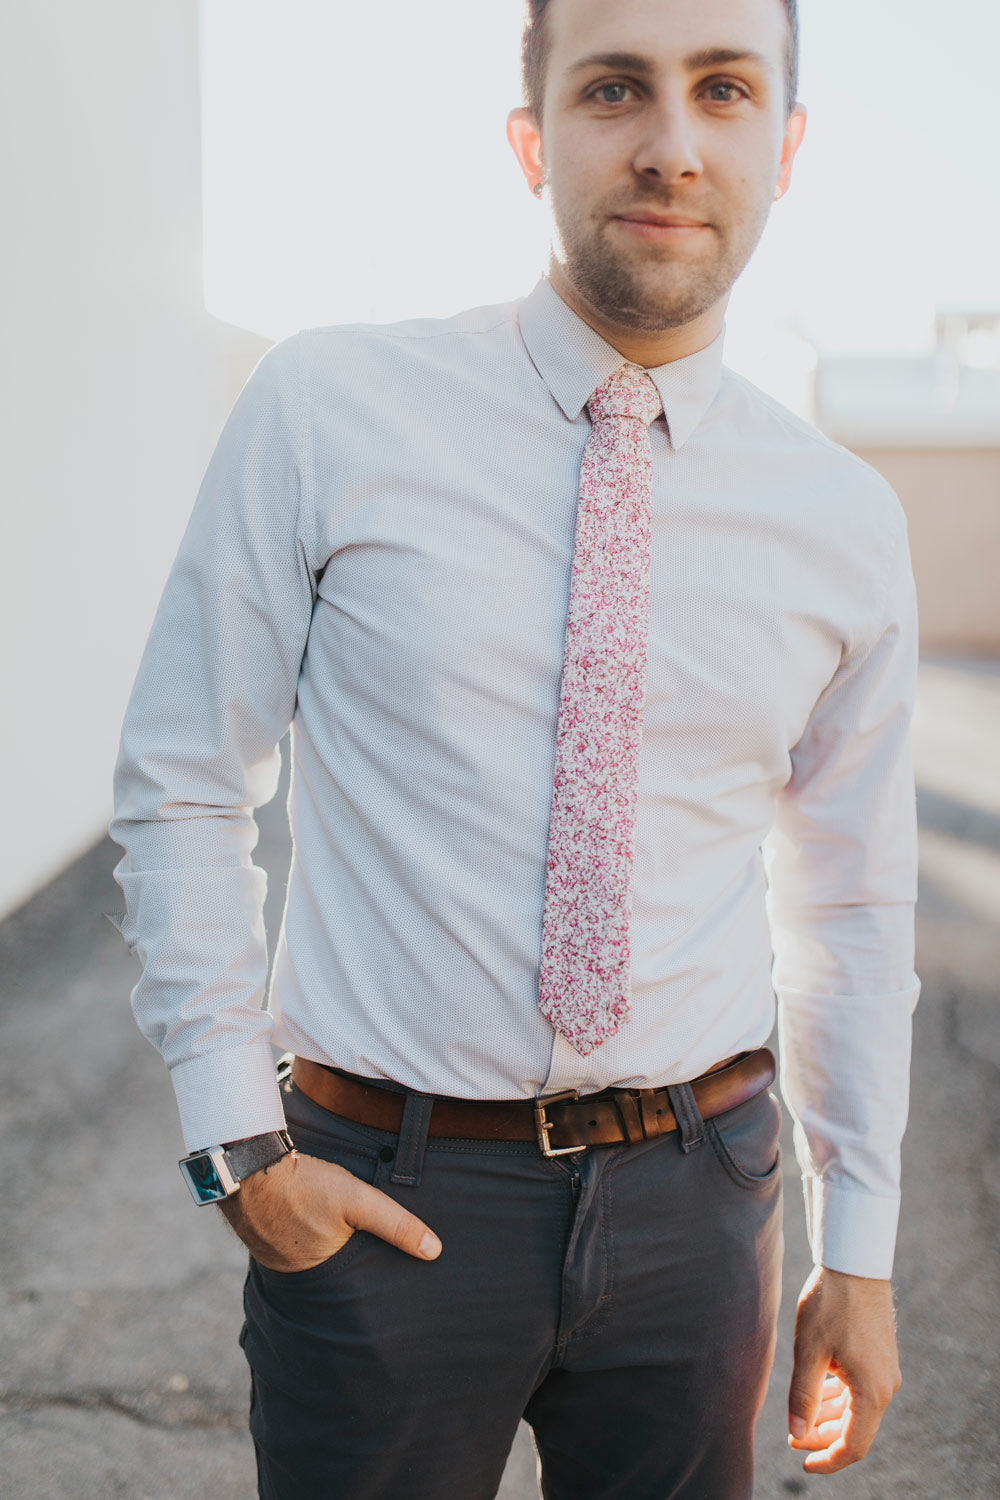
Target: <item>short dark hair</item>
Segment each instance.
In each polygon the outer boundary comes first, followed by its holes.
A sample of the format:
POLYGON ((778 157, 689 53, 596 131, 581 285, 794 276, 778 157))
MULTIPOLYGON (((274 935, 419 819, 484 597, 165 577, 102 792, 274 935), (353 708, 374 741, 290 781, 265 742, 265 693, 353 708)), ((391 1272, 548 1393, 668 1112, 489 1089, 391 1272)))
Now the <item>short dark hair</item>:
MULTIPOLYGON (((525 23, 522 39, 521 62, 524 103, 530 110, 536 122, 541 123, 544 86, 550 48, 550 39, 544 15, 550 0, 525 0, 525 23)), ((782 0, 788 16, 788 35, 785 60, 785 94, 786 114, 790 114, 796 102, 799 70, 799 25, 797 0, 782 0)))

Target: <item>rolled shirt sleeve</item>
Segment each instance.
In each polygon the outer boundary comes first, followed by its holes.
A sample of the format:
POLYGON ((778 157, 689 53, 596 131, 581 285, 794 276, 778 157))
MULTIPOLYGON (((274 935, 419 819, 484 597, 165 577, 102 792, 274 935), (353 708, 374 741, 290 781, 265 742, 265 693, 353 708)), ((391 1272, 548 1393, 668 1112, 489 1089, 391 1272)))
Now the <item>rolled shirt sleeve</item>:
POLYGON ((902 510, 893 496, 894 531, 883 598, 874 600, 873 627, 846 652, 792 754, 792 774, 779 799, 775 823, 765 845, 784 1096, 794 1119, 796 1152, 803 1176, 808 1230, 814 1261, 832 1269, 868 1277, 891 1276, 900 1196, 900 1145, 907 1121, 911 1020, 920 985, 913 969, 917 860, 916 810, 910 739, 918 650, 915 592, 902 510))
POLYGON ((163 592, 128 704, 114 776, 115 810, 109 833, 126 851, 115 869, 127 909, 115 924, 144 967, 131 997, 137 1023, 170 1067, 185 1140, 191 1150, 279 1128, 285 1121, 268 1041, 272 1021, 264 1006, 268 955, 262 917, 267 877, 250 859, 259 835, 252 812, 275 795, 280 769, 278 743, 291 721, 315 594, 316 576, 310 560, 308 486, 298 339, 291 338, 269 350, 247 382, 221 433, 163 592))

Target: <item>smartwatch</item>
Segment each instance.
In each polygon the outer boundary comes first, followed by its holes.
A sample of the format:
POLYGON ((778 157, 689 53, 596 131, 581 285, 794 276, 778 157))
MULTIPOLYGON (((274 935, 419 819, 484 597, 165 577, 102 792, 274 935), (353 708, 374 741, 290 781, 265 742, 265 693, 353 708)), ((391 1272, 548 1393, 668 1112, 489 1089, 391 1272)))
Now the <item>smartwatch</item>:
POLYGON ((242 1180, 254 1173, 274 1164, 295 1148, 286 1129, 246 1138, 227 1145, 219 1145, 193 1153, 179 1161, 179 1168, 197 1205, 217 1202, 239 1191, 242 1180))

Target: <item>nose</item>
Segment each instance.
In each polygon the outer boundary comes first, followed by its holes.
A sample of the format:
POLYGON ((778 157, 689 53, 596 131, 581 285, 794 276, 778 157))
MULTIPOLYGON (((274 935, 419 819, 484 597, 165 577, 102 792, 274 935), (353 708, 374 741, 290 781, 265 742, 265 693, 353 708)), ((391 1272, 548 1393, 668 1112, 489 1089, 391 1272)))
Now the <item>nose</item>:
POLYGON ((693 181, 702 174, 703 169, 697 138, 696 123, 692 118, 685 99, 672 96, 663 98, 643 113, 643 133, 633 159, 634 169, 639 175, 659 181, 664 184, 693 181))

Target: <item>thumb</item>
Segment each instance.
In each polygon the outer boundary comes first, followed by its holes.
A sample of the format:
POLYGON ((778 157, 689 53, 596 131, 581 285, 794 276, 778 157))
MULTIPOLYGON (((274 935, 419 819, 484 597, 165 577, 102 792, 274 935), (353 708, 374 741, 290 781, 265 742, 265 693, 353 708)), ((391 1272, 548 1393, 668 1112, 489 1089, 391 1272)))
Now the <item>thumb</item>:
POLYGON ((795 1342, 794 1362, 788 1397, 789 1431, 794 1440, 804 1439, 815 1419, 820 1405, 822 1385, 829 1368, 830 1350, 818 1343, 808 1343, 798 1336, 795 1342))
POLYGON ((440 1255, 442 1247, 438 1238, 422 1221, 380 1190, 355 1178, 352 1187, 341 1209, 346 1222, 356 1229, 362 1229, 387 1241, 406 1253, 421 1259, 432 1260, 440 1255))

